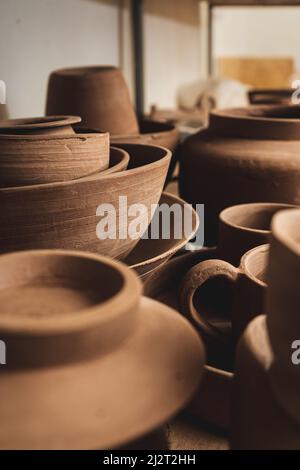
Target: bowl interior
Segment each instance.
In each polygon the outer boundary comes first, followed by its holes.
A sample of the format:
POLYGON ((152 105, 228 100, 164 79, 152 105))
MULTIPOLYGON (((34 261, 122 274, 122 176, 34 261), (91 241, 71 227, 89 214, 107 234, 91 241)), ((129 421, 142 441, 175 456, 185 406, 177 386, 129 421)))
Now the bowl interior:
POLYGON ((20 252, 17 257, 8 255, 3 257, 0 264, 1 278, 0 298, 1 308, 1 315, 8 315, 39 318, 49 317, 66 313, 74 313, 106 301, 119 292, 124 282, 122 275, 116 268, 91 257, 45 252, 20 252))

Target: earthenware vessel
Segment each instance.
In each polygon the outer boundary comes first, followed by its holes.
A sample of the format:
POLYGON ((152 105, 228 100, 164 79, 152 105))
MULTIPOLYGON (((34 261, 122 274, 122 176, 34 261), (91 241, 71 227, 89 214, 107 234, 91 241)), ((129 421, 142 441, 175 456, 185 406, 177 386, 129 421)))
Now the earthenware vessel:
MULTIPOLYGON (((230 410, 231 384, 233 376, 233 369, 232 346, 227 342, 221 341, 208 331, 206 333, 202 332, 201 336, 204 342, 207 354, 207 360, 201 385, 187 409, 192 415, 221 429, 228 430, 230 421, 230 410)), ((152 276, 147 278, 144 284, 144 291, 145 295, 158 300, 171 307, 180 311, 179 296, 179 291, 182 280, 186 274, 193 266, 201 261, 212 258, 215 251, 214 249, 204 249, 194 252, 178 256, 169 261, 154 272, 152 276)))
POLYGON ((170 152, 162 147, 125 144, 114 152, 130 154, 130 162, 127 171, 108 174, 101 172, 72 181, 10 188, 0 188, 0 252, 6 252, 26 249, 51 248, 76 249, 98 253, 121 259, 125 258, 135 246, 149 225, 152 215, 152 205, 159 202, 166 176, 170 159, 170 152), (135 204, 142 205, 142 213, 131 211, 135 204))
POLYGON ((126 264, 136 271, 144 282, 172 256, 187 244, 188 240, 192 239, 198 228, 199 224, 199 219, 197 213, 181 199, 174 195, 164 192, 161 197, 156 211, 146 233, 133 250, 125 260, 126 264), (166 234, 164 234, 162 224, 159 223, 159 214, 164 214, 165 209, 165 225, 166 234), (171 214, 176 205, 176 215, 172 217, 171 214), (174 219, 176 216, 176 223, 174 219))
POLYGON ((178 128, 174 124, 147 119, 139 120, 139 133, 135 135, 112 135, 111 140, 113 144, 118 144, 119 142, 147 144, 162 146, 172 151, 172 156, 167 177, 167 181, 171 180, 174 170, 180 154, 181 146, 179 145, 180 135, 178 128))
POLYGON ((137 119, 130 98, 128 89, 120 69, 110 66, 92 66, 90 67, 81 67, 58 70, 53 72, 50 76, 48 86, 48 92, 46 110, 46 115, 57 114, 69 114, 81 116, 83 125, 91 128, 104 129, 110 133, 115 135, 122 134, 137 134, 139 130, 137 119))
POLYGON ((201 341, 189 323, 173 310, 153 300, 141 297, 141 285, 136 275, 125 266, 110 259, 91 254, 61 250, 37 250, 3 255, 0 259, 1 284, 0 295, 1 300, 0 335, 6 346, 6 364, 1 371, 0 381, 1 387, 0 417, 2 425, 0 431, 0 449, 111 449, 124 445, 159 427, 188 402, 197 388, 203 371, 204 351, 201 341))
POLYGON ((253 89, 248 92, 249 101, 251 105, 287 105, 292 104, 292 96, 295 90, 291 88, 284 89, 253 89))
POLYGON ((231 338, 231 332, 235 339, 239 337, 251 319, 265 311, 265 298, 267 285, 265 272, 267 267, 269 245, 262 245, 249 251, 242 257, 239 269, 222 260, 207 260, 196 265, 187 273, 182 282, 180 290, 180 310, 196 325, 198 329, 206 334, 210 333, 215 339, 231 338))
POLYGON ((270 242, 271 230, 271 221, 273 216, 279 211, 285 209, 294 208, 298 206, 284 204, 266 203, 251 203, 249 204, 242 204, 230 207, 222 211, 219 216, 218 244, 217 249, 217 253, 219 258, 238 266, 243 255, 248 251, 257 246, 270 242))
POLYGON ((241 203, 260 202, 272 202, 277 203, 300 204, 299 184, 300 183, 300 106, 255 106, 247 108, 241 108, 215 111, 210 114, 210 122, 208 128, 188 138, 184 143, 181 161, 180 182, 180 193, 184 200, 193 204, 201 203, 205 205, 205 245, 215 245, 217 241, 218 215, 224 208, 241 203))
POLYGON ((274 353, 274 360, 270 372, 272 387, 277 400, 290 416, 300 424, 300 408, 299 404, 300 382, 300 370, 297 361, 297 352, 300 348, 300 322, 299 318, 300 298, 300 208, 277 213, 272 222, 272 233, 270 255, 268 271, 268 280, 269 286, 267 298, 267 325, 271 343, 274 353), (293 352, 296 358, 296 363, 293 359, 293 352))
POLYGON ((274 357, 268 335, 265 316, 259 316, 252 321, 246 330, 238 346, 235 377, 233 381, 232 400, 232 416, 231 445, 232 449, 251 450, 283 450, 287 449, 298 450, 300 443, 300 426, 294 418, 288 415, 280 405, 273 393, 270 382, 270 370, 274 357))
POLYGON ((75 179, 108 169, 109 163, 109 133, 86 130, 82 132, 79 130, 75 132, 72 125, 80 121, 80 117, 65 116, 53 117, 19 119, 0 121, 0 187, 17 186, 66 181, 75 179))

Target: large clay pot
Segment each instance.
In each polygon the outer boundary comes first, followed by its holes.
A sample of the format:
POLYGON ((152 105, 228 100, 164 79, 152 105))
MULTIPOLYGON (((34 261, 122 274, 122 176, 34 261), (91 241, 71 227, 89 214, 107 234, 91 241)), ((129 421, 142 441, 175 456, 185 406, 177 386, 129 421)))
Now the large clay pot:
POLYGON ((46 115, 57 114, 69 114, 81 116, 83 125, 89 127, 107 131, 111 134, 137 134, 139 130, 137 119, 130 98, 128 89, 120 69, 110 66, 93 66, 91 67, 82 67, 65 69, 54 71, 49 78, 46 111, 46 115))
POLYGON ((121 264, 107 258, 76 251, 56 250, 34 250, 0 256, 1 285, 0 290, 0 336, 6 347, 6 365, 1 366, 0 385, 1 390, 0 411, 0 449, 109 449, 123 446, 159 427, 187 403, 197 389, 202 374, 205 357, 202 342, 189 323, 173 310, 153 300, 141 297, 141 284, 133 271, 121 264))
POLYGON ((273 106, 265 106, 236 109, 221 110, 211 113, 209 127, 187 139, 184 144, 181 162, 180 183, 180 192, 183 199, 193 204, 201 203, 205 204, 205 240, 207 245, 216 244, 217 239, 218 215, 226 207, 241 203, 256 202, 276 202, 294 204, 300 204, 300 106, 273 106))
POLYGON ((248 92, 249 101, 251 105, 287 105, 292 104, 292 96, 295 90, 291 88, 286 88, 282 89, 253 89, 248 92))
POLYGON ((290 416, 300 424, 300 407, 299 403, 300 383, 300 371, 298 363, 293 360, 293 352, 297 356, 297 352, 300 348, 300 320, 299 316, 300 310, 300 209, 281 212, 274 217, 272 224, 272 233, 268 277, 269 286, 267 298, 267 324, 271 343, 274 353, 274 361, 270 371, 273 390, 277 400, 290 416))
POLYGON ((99 172, 84 178, 66 182, 8 188, 0 188, 0 252, 4 252, 27 249, 50 248, 78 249, 108 255, 114 258, 124 259, 137 244, 142 233, 133 236, 129 234, 130 222, 137 217, 128 213, 128 207, 134 204, 143 204, 143 213, 139 222, 146 230, 151 220, 153 205, 158 203, 162 192, 170 160, 170 152, 162 147, 125 144, 114 152, 130 155, 129 170, 116 173, 99 172), (107 234, 106 227, 98 226, 107 217, 107 211, 113 214, 107 234), (127 198, 126 203, 120 200, 120 196, 127 198), (99 206, 104 210, 103 214, 97 211, 99 206))
POLYGON ((273 393, 270 382, 270 370, 274 357, 267 330, 265 316, 259 316, 252 321, 245 332, 239 344, 237 352, 236 371, 233 382, 232 402, 232 414, 231 447, 235 450, 300 450, 300 426, 294 418, 288 415, 280 405, 273 393))
POLYGON ((68 116, 48 117, 20 119, 0 121, 0 187, 18 186, 74 180, 107 169, 109 164, 109 134, 86 130, 80 131, 79 129, 75 132, 72 125, 81 121, 79 117, 68 116))

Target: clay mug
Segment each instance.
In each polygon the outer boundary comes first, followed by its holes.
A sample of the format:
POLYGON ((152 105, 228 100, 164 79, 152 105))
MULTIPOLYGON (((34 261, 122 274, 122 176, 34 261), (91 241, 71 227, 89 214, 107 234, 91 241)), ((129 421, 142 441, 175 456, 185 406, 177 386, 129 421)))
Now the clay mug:
POLYGON ((271 221, 274 214, 283 209, 293 208, 298 207, 293 205, 272 203, 251 203, 232 206, 223 210, 219 216, 219 232, 217 252, 217 257, 234 265, 239 266, 242 256, 248 251, 257 246, 269 243, 271 232, 271 221))
POLYGON ((54 71, 49 78, 46 111, 46 115, 57 114, 69 114, 81 116, 83 125, 91 128, 100 129, 104 129, 114 135, 139 134, 139 127, 135 112, 131 102, 128 88, 120 69, 112 66, 91 66, 85 67, 70 68, 54 71))
POLYGON ((300 385, 300 365, 298 365, 299 354, 297 352, 300 348, 300 238, 300 209, 281 212, 274 217, 272 224, 272 233, 268 274, 268 280, 269 286, 267 298, 267 324, 271 343, 274 353, 274 360, 270 372, 272 387, 277 399, 284 409, 295 419, 300 423, 300 405, 299 401, 300 385))
POLYGON ((188 272, 182 282, 180 293, 180 303, 182 313, 191 319, 198 329, 207 335, 211 335, 216 338, 233 337, 237 339, 241 334, 249 321, 264 311, 264 300, 267 286, 265 278, 269 245, 261 245, 245 253, 238 268, 223 260, 207 260, 196 265, 188 272))

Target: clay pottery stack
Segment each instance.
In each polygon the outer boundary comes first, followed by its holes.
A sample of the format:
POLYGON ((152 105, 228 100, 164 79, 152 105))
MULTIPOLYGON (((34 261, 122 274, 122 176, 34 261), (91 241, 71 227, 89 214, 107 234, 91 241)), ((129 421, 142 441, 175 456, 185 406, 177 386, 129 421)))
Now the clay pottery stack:
POLYGON ((152 205, 159 202, 168 169, 171 153, 162 147, 124 144, 113 151, 120 155, 118 166, 130 155, 130 163, 127 171, 112 173, 98 172, 88 176, 71 181, 6 188, 0 188, 0 203, 1 207, 0 222, 0 252, 4 252, 28 249, 55 248, 76 249, 109 255, 114 258, 124 259, 136 245, 143 233, 134 236, 128 236, 131 222, 137 216, 128 214, 128 207, 137 204, 143 204, 143 212, 140 217, 140 223, 146 230, 151 220, 152 212, 152 205), (126 204, 120 203, 120 196, 126 199, 126 204), (121 237, 120 232, 125 232, 125 236, 121 237))
MULTIPOLYGON (((120 69, 110 66, 91 66, 58 70, 53 72, 49 78, 46 110, 46 114, 73 114, 81 116, 83 125, 92 128, 105 130, 110 133, 112 143, 131 143, 156 145, 165 147, 174 152, 179 141, 179 132, 175 126, 171 124, 150 120, 144 120, 138 121, 129 96, 129 91, 120 69)), ((169 176, 173 170, 174 164, 171 164, 169 176)))
POLYGON ((52 117, 30 118, 0 121, 0 187, 19 186, 66 181, 72 180, 106 170, 109 165, 109 134, 105 132, 74 130, 73 125, 81 121, 79 117, 69 116, 50 116, 52 117))
POLYGON ((160 200, 149 227, 142 239, 138 243, 134 249, 125 260, 126 264, 136 271, 144 283, 150 277, 165 263, 191 240, 199 227, 199 219, 197 213, 181 199, 176 196, 164 192, 160 200), (166 234, 163 233, 163 227, 159 222, 159 214, 163 213, 166 209, 166 219, 170 221, 170 225, 166 234), (177 205, 173 217, 168 215, 177 205), (191 224, 186 223, 189 219, 191 224))
POLYGON ((282 89, 253 89, 248 92, 249 102, 252 105, 288 105, 292 104, 292 96, 295 90, 291 88, 286 88, 282 89))
POLYGON ((275 202, 293 204, 300 204, 299 186, 300 179, 300 106, 254 106, 252 107, 214 111, 210 115, 209 127, 185 140, 181 162, 180 183, 180 192, 183 199, 193 204, 201 203, 205 205, 205 245, 215 245, 217 241, 218 215, 225 208, 239 203, 262 202, 275 202))
POLYGON ((299 343, 295 344, 299 339, 299 319, 300 245, 299 237, 300 217, 300 210, 290 210, 279 213, 274 217, 272 225, 272 234, 268 272, 267 317, 261 316, 252 321, 242 337, 237 353, 237 365, 232 404, 232 447, 236 449, 299 449, 300 441, 300 432, 299 393, 300 387, 298 357, 299 343))
MULTIPOLYGON (((188 412, 194 416, 223 430, 228 430, 230 421, 230 411, 231 385, 233 376, 232 357, 229 358, 228 349, 223 343, 219 341, 216 347, 212 350, 209 335, 201 335, 204 342, 207 353, 207 362, 205 366, 204 374, 202 383, 195 396, 188 408, 188 412)), ((182 282, 184 278, 191 268, 201 261, 207 260, 214 256, 214 249, 204 249, 192 253, 188 253, 174 258, 154 272, 151 277, 147 278, 144 285, 144 294, 152 298, 156 299, 173 308, 180 311, 179 294, 182 282)))
POLYGON ((1 369, 0 383, 1 391, 0 414, 0 449, 111 449, 120 447, 158 428, 188 402, 197 388, 203 371, 204 351, 201 341, 189 323, 173 310, 153 300, 141 297, 141 284, 134 272, 118 262, 91 254, 61 250, 34 250, 0 256, 1 286, 0 336, 6 347, 6 365, 1 369))

